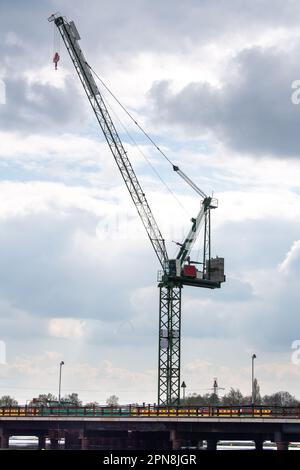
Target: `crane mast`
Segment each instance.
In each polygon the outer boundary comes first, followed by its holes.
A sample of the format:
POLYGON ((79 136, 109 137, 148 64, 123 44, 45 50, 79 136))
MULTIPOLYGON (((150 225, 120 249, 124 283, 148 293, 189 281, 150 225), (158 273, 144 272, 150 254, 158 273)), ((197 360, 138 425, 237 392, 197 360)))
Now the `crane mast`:
POLYGON ((149 238, 162 269, 159 279, 159 353, 158 376, 158 405, 180 404, 180 360, 181 338, 181 293, 183 285, 211 288, 219 288, 224 280, 224 262, 223 258, 210 259, 210 209, 217 207, 215 200, 205 195, 176 165, 172 167, 203 199, 199 213, 196 219, 192 219, 192 226, 180 249, 176 259, 169 259, 163 237, 158 226, 113 122, 92 74, 91 69, 84 56, 78 43, 80 36, 73 21, 68 22, 65 18, 59 15, 52 15, 48 20, 54 22, 58 29, 72 61, 98 122, 107 142, 149 238), (202 269, 198 270, 189 258, 192 247, 204 222, 204 240, 202 269))

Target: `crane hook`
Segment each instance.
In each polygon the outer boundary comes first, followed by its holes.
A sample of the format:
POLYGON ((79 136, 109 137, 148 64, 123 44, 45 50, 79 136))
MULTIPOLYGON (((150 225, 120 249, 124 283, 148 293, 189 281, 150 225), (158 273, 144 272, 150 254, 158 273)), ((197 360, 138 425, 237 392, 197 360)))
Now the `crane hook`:
POLYGON ((55 64, 55 70, 57 70, 57 64, 60 59, 60 57, 58 53, 59 52, 55 52, 53 59, 53 63, 55 64))

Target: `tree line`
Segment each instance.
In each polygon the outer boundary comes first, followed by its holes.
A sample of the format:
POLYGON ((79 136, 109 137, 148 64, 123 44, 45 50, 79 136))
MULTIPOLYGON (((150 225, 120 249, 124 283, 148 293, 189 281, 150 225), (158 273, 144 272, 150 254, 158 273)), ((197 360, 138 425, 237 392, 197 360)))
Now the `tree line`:
MULTIPOLYGON (((188 395, 185 399, 180 400, 180 405, 188 405, 203 406, 212 405, 217 406, 244 405, 248 405, 252 404, 252 396, 247 395, 243 395, 239 389, 231 388, 228 393, 220 397, 217 393, 195 394, 188 395)), ((300 401, 296 399, 293 395, 286 391, 279 391, 270 395, 261 396, 260 392, 260 388, 256 379, 254 380, 254 392, 253 396, 255 405, 278 406, 300 406, 300 401)), ((27 402, 27 406, 50 406, 58 403, 58 398, 49 392, 48 394, 41 394, 37 397, 27 402)), ((60 403, 65 405, 82 406, 83 404, 77 393, 71 393, 61 398, 60 403)), ((0 406, 18 406, 18 401, 9 395, 5 395, 0 398, 0 406)), ((106 405, 111 406, 118 406, 120 400, 116 395, 112 395, 106 399, 106 405)), ((101 405, 96 401, 85 403, 84 406, 91 407, 101 405)))
MULTIPOLYGON (((58 397, 53 394, 49 393, 47 394, 41 394, 37 397, 30 400, 25 403, 29 406, 49 406, 54 405, 58 403, 58 397)), ((79 397, 77 393, 72 393, 62 397, 60 400, 60 404, 65 405, 82 406, 83 404, 79 397)), ((0 406, 18 406, 19 404, 17 400, 9 395, 3 395, 0 399, 0 406)), ((106 404, 109 406, 117 406, 119 399, 116 395, 112 395, 106 399, 106 404)), ((91 407, 101 405, 96 401, 93 402, 85 403, 84 406, 91 407)))
MULTIPOLYGON (((202 406, 209 405, 219 406, 242 405, 252 405, 252 395, 243 395, 239 389, 230 388, 228 393, 221 397, 214 393, 207 393, 203 395, 193 394, 181 400, 181 404, 202 406)), ((257 405, 274 406, 300 406, 300 401, 296 399, 293 395, 286 391, 279 391, 269 395, 260 395, 260 388, 256 379, 254 380, 253 395, 253 403, 257 405)))

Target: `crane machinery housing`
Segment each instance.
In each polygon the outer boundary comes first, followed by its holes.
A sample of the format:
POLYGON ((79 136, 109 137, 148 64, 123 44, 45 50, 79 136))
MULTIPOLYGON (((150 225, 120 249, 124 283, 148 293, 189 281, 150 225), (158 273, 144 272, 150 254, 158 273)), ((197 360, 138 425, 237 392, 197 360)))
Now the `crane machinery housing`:
POLYGON ((175 259, 169 259, 164 239, 153 215, 143 190, 140 184, 118 133, 94 78, 92 69, 88 63, 79 45, 80 36, 73 21, 69 21, 58 13, 47 18, 50 22, 54 21, 62 38, 101 129, 125 183, 161 266, 159 281, 159 352, 158 375, 158 405, 180 404, 180 361, 181 339, 181 294, 183 285, 214 289, 220 287, 225 280, 224 271, 224 258, 211 258, 211 220, 210 211, 217 207, 217 200, 206 195, 178 166, 173 165, 173 170, 195 190, 202 200, 200 210, 196 218, 191 219, 192 225, 184 241, 181 246, 175 259), (204 227, 203 234, 203 254, 201 262, 190 261, 190 254, 197 237, 202 226, 204 227))

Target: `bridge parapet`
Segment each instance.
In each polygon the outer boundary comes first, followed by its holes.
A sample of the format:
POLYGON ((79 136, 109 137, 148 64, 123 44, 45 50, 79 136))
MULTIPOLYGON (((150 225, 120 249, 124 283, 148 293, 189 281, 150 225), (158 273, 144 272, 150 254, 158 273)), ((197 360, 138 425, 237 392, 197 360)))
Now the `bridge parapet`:
POLYGON ((161 407, 155 405, 141 406, 130 405, 118 406, 95 406, 91 407, 73 406, 64 406, 63 404, 54 406, 28 406, 0 407, 0 417, 39 417, 54 417, 75 418, 79 417, 86 418, 115 417, 142 418, 153 417, 164 418, 162 417, 170 418, 174 417, 179 418, 203 418, 207 417, 212 418, 288 418, 300 418, 300 406, 293 407, 246 405, 220 406, 195 406, 191 405, 183 406, 167 406, 161 407))

